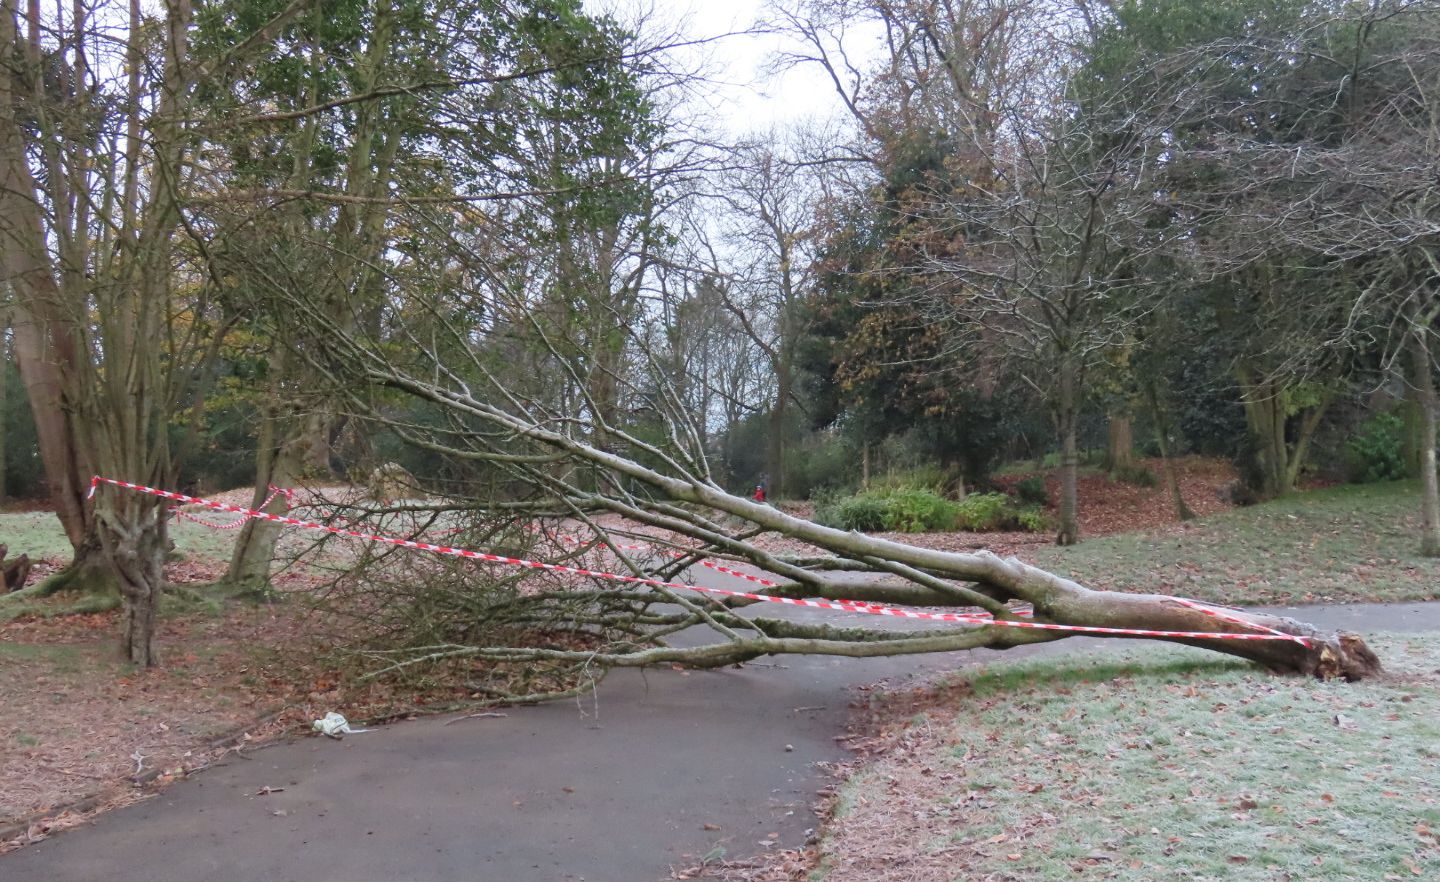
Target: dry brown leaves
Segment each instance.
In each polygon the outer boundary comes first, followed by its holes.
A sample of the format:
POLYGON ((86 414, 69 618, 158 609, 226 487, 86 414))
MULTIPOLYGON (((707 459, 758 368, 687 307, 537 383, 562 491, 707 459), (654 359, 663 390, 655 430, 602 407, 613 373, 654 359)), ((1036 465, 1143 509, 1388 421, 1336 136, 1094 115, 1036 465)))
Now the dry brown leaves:
MULTIPOLYGON (((254 655, 253 647, 272 645, 294 634, 287 610, 276 608, 246 608, 217 619, 194 616, 164 620, 155 640, 164 668, 137 671, 121 665, 116 651, 119 612, 23 619, 1 626, 0 680, 23 688, 7 688, 0 695, 0 771, 6 784, 0 799, 0 827, 81 800, 93 803, 85 813, 143 796, 147 786, 163 783, 211 763, 233 740, 243 745, 275 733, 297 720, 268 719, 294 697, 291 689, 277 689, 254 655)), ((55 825, 48 822, 32 825, 26 837, 32 839, 55 825)))

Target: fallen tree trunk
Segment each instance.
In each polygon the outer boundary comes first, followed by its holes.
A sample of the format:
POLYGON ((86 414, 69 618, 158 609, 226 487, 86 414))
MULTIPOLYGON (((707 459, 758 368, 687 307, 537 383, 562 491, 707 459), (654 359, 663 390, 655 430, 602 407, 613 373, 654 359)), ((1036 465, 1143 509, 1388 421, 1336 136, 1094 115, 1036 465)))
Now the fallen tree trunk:
MULTIPOLYGON (((1008 647, 1078 635, 1168 640, 1249 659, 1274 672, 1356 680, 1379 674, 1381 663, 1357 634, 1328 633, 1289 619, 1227 610, 1161 595, 1099 591, 1033 566, 986 552, 943 552, 824 526, 724 490, 710 477, 703 442, 678 405, 666 412, 664 396, 651 396, 670 421, 666 441, 641 440, 617 425, 596 425, 559 416, 495 380, 477 361, 469 379, 417 344, 416 365, 397 365, 394 353, 353 337, 297 298, 301 322, 325 331, 303 355, 362 418, 378 423, 420 448, 503 475, 506 486, 527 486, 527 501, 498 501, 477 490, 462 505, 518 525, 545 514, 565 516, 610 556, 619 577, 651 587, 646 597, 614 592, 614 578, 599 576, 592 561, 549 571, 591 581, 592 592, 542 592, 544 600, 506 589, 493 598, 468 597, 463 576, 446 584, 451 600, 453 614, 428 610, 424 638, 380 652, 386 670, 461 656, 501 662, 620 666, 663 664, 724 665, 768 654, 807 653, 858 656, 1008 647), (704 557, 744 562, 774 575, 764 589, 772 595, 970 609, 963 619, 922 632, 900 632, 858 625, 855 629, 739 616, 734 609, 748 600, 695 595, 671 580, 704 557), (380 387, 415 397, 446 413, 451 423, 437 428, 388 421, 363 390, 380 387), (668 536, 669 551, 636 555, 595 518, 601 514, 620 515, 631 527, 668 536), (807 557, 773 553, 758 539, 770 534, 819 548, 820 554, 807 557), (699 647, 668 645, 669 635, 696 626, 710 629, 716 641, 699 647), (580 649, 550 638, 563 631, 580 649), (478 394, 470 383, 489 384, 488 394, 478 394)), ((531 552, 535 560, 553 560, 554 549, 531 552)), ((440 545, 422 549, 464 555, 440 545)), ((413 603, 381 605, 408 610, 413 603)))

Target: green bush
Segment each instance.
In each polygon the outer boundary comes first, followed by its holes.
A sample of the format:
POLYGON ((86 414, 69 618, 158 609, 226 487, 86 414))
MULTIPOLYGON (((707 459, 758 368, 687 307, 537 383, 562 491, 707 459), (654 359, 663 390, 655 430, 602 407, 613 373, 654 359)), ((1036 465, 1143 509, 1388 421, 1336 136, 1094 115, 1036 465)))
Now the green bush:
POLYGON ((1044 477, 1040 475, 1033 475, 1020 480, 1015 486, 1015 493, 1018 499, 1024 504, 1045 506, 1050 504, 1050 499, 1044 477))
POLYGON ((1037 506, 1032 506, 1016 510, 1016 519, 1018 528, 1023 531, 1034 533, 1048 532, 1055 527, 1049 514, 1044 509, 1037 506))
POLYGON ((1358 483, 1368 483, 1401 479, 1406 476, 1404 456, 1404 426, 1400 417, 1392 413, 1382 413, 1368 420, 1362 427, 1360 435, 1350 440, 1347 446, 1350 463, 1351 481, 1358 483))
POLYGON ((952 528, 955 520, 955 504, 929 490, 912 488, 870 490, 853 496, 819 501, 817 505, 816 517, 821 523, 843 529, 865 531, 919 532, 952 528))
POLYGON ((1014 508, 1008 496, 1002 493, 974 493, 969 495, 957 505, 956 524, 958 529, 977 532, 987 532, 1005 529, 1013 520, 1014 508))
POLYGON ((1158 479, 1151 469, 1142 465, 1137 464, 1116 467, 1111 473, 1111 478, 1116 481, 1142 487, 1155 487, 1158 483, 1158 479))
POLYGON ((886 529, 886 505, 883 497, 870 494, 861 494, 854 496, 841 498, 817 508, 816 518, 824 524, 842 529, 866 532, 878 532, 886 529))
POLYGON ((958 530, 981 532, 1017 530, 1040 532, 1050 529, 1049 516, 1038 506, 1019 507, 1004 493, 983 493, 971 494, 958 503, 946 499, 931 490, 912 488, 887 489, 881 488, 850 496, 817 501, 816 517, 821 523, 842 529, 870 532, 882 531, 911 533, 938 530, 958 530))
MULTIPOLYGON (((821 494, 852 490, 858 485, 860 474, 860 455, 846 439, 836 433, 823 433, 787 448, 785 455, 785 496, 794 499, 810 498, 818 502, 821 494)), ((754 482, 750 480, 748 487, 753 490, 754 482)), ((756 475, 761 465, 756 461, 756 475)))
POLYGON ((1010 497, 1002 493, 976 493, 968 496, 957 505, 956 524, 957 529, 976 532, 1010 531, 1043 532, 1051 528, 1050 518, 1042 507, 1035 505, 1017 506, 1010 497))
POLYGON ((887 529, 899 532, 922 532, 928 530, 940 530, 952 528, 956 521, 956 504, 927 489, 906 488, 894 491, 887 498, 887 529))
POLYGON ((945 483, 945 477, 939 465, 934 463, 919 465, 898 470, 891 470, 877 477, 872 485, 872 489, 884 492, 919 489, 939 491, 945 483))

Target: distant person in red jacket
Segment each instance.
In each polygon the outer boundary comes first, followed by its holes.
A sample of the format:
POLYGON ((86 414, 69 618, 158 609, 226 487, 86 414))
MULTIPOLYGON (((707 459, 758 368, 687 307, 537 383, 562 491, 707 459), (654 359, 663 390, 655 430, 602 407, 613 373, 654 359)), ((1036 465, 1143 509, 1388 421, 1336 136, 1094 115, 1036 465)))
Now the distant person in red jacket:
POLYGON ((766 492, 764 483, 762 482, 756 486, 753 496, 754 501, 761 503, 766 503, 766 492))

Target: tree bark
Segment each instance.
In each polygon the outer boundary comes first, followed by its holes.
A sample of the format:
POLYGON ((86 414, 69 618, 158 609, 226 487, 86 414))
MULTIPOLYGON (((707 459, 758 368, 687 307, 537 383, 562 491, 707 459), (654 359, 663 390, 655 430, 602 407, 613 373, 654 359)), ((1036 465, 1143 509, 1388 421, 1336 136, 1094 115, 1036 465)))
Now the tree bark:
POLYGON ((1078 431, 1078 380, 1074 366, 1066 364, 1061 367, 1057 400, 1057 423, 1061 444, 1061 470, 1060 521, 1056 538, 1056 545, 1066 546, 1078 543, 1080 536, 1078 517, 1078 473, 1079 459, 1077 439, 1078 431))
POLYGON ((1252 442, 1254 465, 1259 474, 1259 486, 1252 488, 1263 498, 1275 498, 1283 495, 1290 489, 1285 485, 1284 476, 1288 471, 1284 408, 1277 389, 1267 381, 1259 379, 1250 371, 1242 366, 1236 370, 1241 386, 1242 401, 1252 442))
POLYGON ((6 485, 7 465, 8 394, 8 386, 10 355, 8 344, 4 343, 9 334, 9 323, 8 310, 0 309, 0 506, 7 501, 6 485))
POLYGON ((1107 471, 1112 472, 1133 466, 1135 461, 1132 421, 1128 413, 1117 411, 1110 415, 1107 433, 1107 449, 1104 465, 1107 471))
POLYGON ((766 461, 768 476, 767 493, 777 499, 782 497, 785 485, 784 462, 785 447, 784 443, 787 413, 787 403, 790 392, 788 378, 781 372, 777 377, 778 383, 776 400, 769 415, 769 435, 767 439, 767 452, 766 461))
POLYGON ((1420 462, 1422 497, 1421 554, 1427 557, 1440 557, 1440 478, 1437 473, 1437 399, 1429 342, 1429 328, 1418 324, 1411 328, 1409 343, 1412 365, 1412 389, 1419 413, 1420 431, 1420 462))
POLYGON ((1249 431, 1254 442, 1254 454, 1261 477, 1261 486, 1252 488, 1264 498, 1276 498, 1286 495, 1295 489, 1309 446, 1330 403, 1331 395, 1326 391, 1317 403, 1303 410, 1295 427, 1295 440, 1292 445, 1288 439, 1291 418, 1289 413, 1290 391, 1272 378, 1258 376, 1250 369, 1242 365, 1236 368, 1249 431))
POLYGON ((1421 410, 1414 398, 1413 392, 1402 404, 1400 410, 1403 419, 1402 436, 1402 457, 1405 477, 1418 477, 1421 472, 1422 453, 1424 442, 1421 410))
MULTIPOLYGON (((255 485, 250 508, 260 510, 270 492, 269 486, 287 488, 294 485, 304 467, 303 433, 297 433, 284 424, 281 404, 274 400, 280 390, 271 389, 271 401, 266 407, 262 418, 257 447, 255 485)), ((258 518, 247 521, 240 529, 224 579, 226 583, 246 595, 259 597, 268 595, 276 542, 282 530, 280 523, 258 518)), ((277 496, 266 510, 278 513, 285 508, 285 498, 277 496)))
MULTIPOLYGON (((36 201, 24 197, 36 192, 34 179, 25 163, 24 137, 12 112, 8 92, 9 75, 0 81, 0 253, 15 299, 11 316, 15 358, 30 405, 52 502, 79 565, 81 548, 93 536, 85 497, 91 473, 80 448, 73 422, 76 403, 67 394, 66 379, 77 367, 78 330, 61 311, 62 293, 45 262, 44 233, 36 201)), ((14 29, 8 12, 0 23, 0 51, 13 52, 4 37, 14 29)))
POLYGON ((99 532, 109 560, 113 564, 122 602, 122 652, 128 661, 140 667, 156 667, 159 661, 154 648, 154 631, 164 580, 163 566, 169 545, 166 507, 155 497, 137 494, 106 493, 96 504, 99 532))
POLYGON ((314 478, 323 479, 332 477, 331 460, 331 445, 332 429, 337 420, 331 415, 319 413, 312 413, 306 417, 301 442, 303 452, 303 467, 306 474, 314 478))

